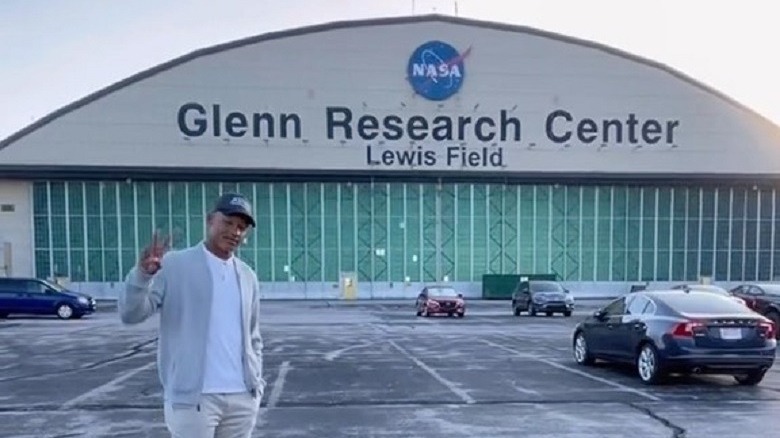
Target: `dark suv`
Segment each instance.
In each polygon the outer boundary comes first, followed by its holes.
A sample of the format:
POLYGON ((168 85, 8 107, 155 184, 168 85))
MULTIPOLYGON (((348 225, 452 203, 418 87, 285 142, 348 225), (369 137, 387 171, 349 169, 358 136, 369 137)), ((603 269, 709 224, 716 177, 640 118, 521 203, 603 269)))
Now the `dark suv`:
MULTIPOLYGON (((754 284, 743 284, 738 286, 731 290, 732 294, 744 300, 747 306, 753 310, 767 317, 773 321, 776 327, 780 327, 780 284, 752 283, 754 284)), ((778 330, 775 330, 776 336, 780 340, 780 335, 777 334, 778 330)))
POLYGON ((6 317, 11 314, 57 315, 61 319, 79 318, 96 310, 96 303, 93 297, 68 290, 62 286, 43 280, 31 278, 0 278, 0 318, 6 317))
POLYGON ((527 311, 529 315, 534 316, 539 312, 544 312, 547 316, 551 316, 555 313, 562 313, 567 317, 571 316, 575 304, 572 294, 558 282, 554 281, 548 281, 532 280, 530 281, 521 281, 512 296, 512 308, 514 316, 519 316, 523 311, 527 311))

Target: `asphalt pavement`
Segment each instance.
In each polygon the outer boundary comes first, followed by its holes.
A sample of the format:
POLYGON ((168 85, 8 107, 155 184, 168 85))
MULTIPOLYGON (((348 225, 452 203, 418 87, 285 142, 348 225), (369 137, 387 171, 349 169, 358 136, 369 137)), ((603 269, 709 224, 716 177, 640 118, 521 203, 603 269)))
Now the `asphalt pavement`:
MULTIPOLYGON (((264 303, 265 373, 267 383, 255 437, 481 437, 600 437, 763 437, 780 427, 780 367, 775 366, 759 387, 738 387, 729 376, 677 377, 658 387, 642 385, 631 368, 610 366, 580 367, 571 358, 570 339, 573 326, 601 303, 585 301, 572 318, 513 316, 506 301, 471 302, 465 318, 416 317, 411 303, 400 301, 346 303, 289 301, 264 303)), ((55 437, 168 437, 162 420, 161 393, 155 369, 156 318, 136 326, 123 326, 111 307, 78 321, 60 321, 55 318, 12 318, 0 321, 0 437, 30 438, 55 437)))

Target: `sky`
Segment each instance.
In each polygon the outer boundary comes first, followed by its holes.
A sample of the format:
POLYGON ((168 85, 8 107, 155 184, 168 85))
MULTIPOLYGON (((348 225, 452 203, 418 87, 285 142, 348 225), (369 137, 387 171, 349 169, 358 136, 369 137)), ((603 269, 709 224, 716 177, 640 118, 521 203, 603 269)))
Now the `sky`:
POLYGON ((642 2, 623 0, 220 0, 0 0, 0 140, 59 108, 136 73, 201 48, 274 31, 336 21, 436 13, 526 26, 593 41, 665 64, 725 93, 780 126, 780 63, 773 59, 778 51, 780 2, 769 0, 655 0, 642 2))

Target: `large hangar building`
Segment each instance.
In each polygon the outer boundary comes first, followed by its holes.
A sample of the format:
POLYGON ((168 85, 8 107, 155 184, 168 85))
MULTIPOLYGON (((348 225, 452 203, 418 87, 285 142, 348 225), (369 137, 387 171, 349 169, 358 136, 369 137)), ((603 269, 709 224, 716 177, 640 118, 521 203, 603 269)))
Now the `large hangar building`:
POLYGON ((480 296, 482 274, 555 273, 578 294, 612 294, 638 282, 665 283, 711 279, 718 284, 780 278, 778 178, 780 174, 780 128, 726 96, 666 66, 592 42, 523 27, 446 16, 430 15, 333 23, 257 36, 200 50, 138 74, 54 112, 0 142, 0 275, 63 278, 78 289, 111 298, 156 228, 173 235, 176 248, 195 243, 204 235, 204 213, 219 192, 238 191, 252 198, 259 224, 240 253, 257 270, 266 298, 366 298, 415 296, 423 283, 450 282, 471 296, 480 296))

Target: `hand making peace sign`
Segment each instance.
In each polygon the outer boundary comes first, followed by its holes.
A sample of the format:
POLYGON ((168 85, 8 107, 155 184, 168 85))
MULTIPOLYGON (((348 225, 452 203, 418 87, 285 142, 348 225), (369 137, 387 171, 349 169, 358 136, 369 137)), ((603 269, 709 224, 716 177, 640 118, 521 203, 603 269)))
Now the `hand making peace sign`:
POLYGON ((162 257, 168 250, 170 246, 171 240, 170 236, 160 237, 157 231, 155 231, 152 237, 152 242, 150 245, 143 249, 139 263, 139 268, 148 275, 153 275, 160 269, 162 257))

